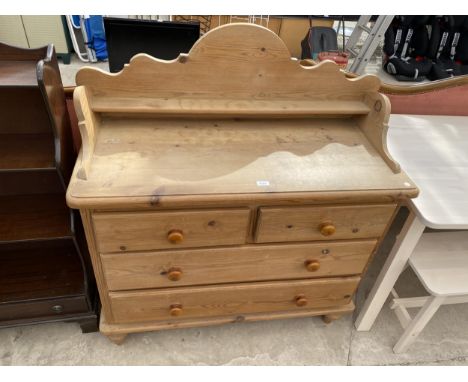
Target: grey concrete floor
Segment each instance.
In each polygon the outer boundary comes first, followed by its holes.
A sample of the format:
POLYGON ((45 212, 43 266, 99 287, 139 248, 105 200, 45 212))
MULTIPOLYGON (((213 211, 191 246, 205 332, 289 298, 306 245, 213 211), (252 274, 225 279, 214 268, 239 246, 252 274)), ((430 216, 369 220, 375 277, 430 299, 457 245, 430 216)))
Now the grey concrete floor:
MULTIPOLYGON (((172 330, 129 335, 121 346, 115 345, 99 333, 82 334, 78 325, 74 323, 43 324, 4 329, 0 330, 0 365, 468 365, 468 303, 442 307, 407 352, 399 355, 393 353, 392 348, 403 331, 387 303, 370 332, 357 332, 353 325, 354 317, 350 315, 328 325, 324 324, 319 317, 236 324, 199 328, 172 330)), ((356 298, 357 312, 360 307, 386 257, 405 218, 403 212, 398 217, 360 286, 356 298)), ((419 296, 425 294, 415 275, 409 270, 403 273, 396 286, 401 296, 419 296)))
MULTIPOLYGON (((356 312, 326 326, 319 317, 224 325, 212 327, 174 330, 129 335, 122 346, 116 346, 99 333, 82 334, 78 325, 74 323, 44 324, 10 328, 0 330, 0 365, 468 365, 468 304, 445 306, 440 309, 406 354, 395 355, 391 349, 403 331, 395 315, 386 304, 370 332, 357 332, 354 328, 354 319, 386 258, 405 217, 404 210, 397 218, 362 282, 356 296, 356 312)), ((411 270, 407 270, 401 275, 396 287, 401 296, 420 296, 426 294, 411 270)), ((60 65, 64 86, 74 85, 75 72, 84 65, 75 57, 70 65, 60 65)), ((107 62, 90 65, 108 71, 107 62)))

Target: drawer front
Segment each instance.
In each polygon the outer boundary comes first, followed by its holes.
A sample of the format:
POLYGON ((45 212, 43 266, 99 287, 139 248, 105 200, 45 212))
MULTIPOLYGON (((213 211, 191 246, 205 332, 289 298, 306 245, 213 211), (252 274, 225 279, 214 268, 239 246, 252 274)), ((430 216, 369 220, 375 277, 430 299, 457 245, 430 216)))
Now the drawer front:
POLYGON ((7 321, 11 321, 23 319, 51 319, 71 314, 84 313, 89 311, 85 295, 80 297, 75 297, 21 302, 4 304, 0 304, 0 323, 7 321))
POLYGON ((154 212, 104 213, 93 213, 93 220, 99 251, 103 253, 171 248, 196 247, 218 245, 228 245, 245 243, 249 225, 250 209, 240 209, 192 211, 154 212))
POLYGON ((116 291, 121 290, 174 287, 188 285, 216 284, 221 283, 309 278, 361 274, 376 244, 375 239, 365 241, 316 243, 285 245, 260 245, 235 248, 216 248, 170 251, 149 253, 103 254, 101 258, 108 289, 116 291))
POLYGON ((322 240, 373 238, 380 238, 396 208, 395 204, 387 205, 324 206, 271 208, 267 207, 260 209, 256 235, 256 242, 262 243, 271 242, 322 240))
POLYGON ((339 279, 323 279, 296 281, 286 281, 198 287, 176 288, 146 291, 114 292, 109 293, 113 313, 116 323, 126 323, 159 320, 175 320, 187 318, 221 316, 242 314, 305 310, 310 309, 340 306, 348 304, 358 284, 359 276, 339 279))

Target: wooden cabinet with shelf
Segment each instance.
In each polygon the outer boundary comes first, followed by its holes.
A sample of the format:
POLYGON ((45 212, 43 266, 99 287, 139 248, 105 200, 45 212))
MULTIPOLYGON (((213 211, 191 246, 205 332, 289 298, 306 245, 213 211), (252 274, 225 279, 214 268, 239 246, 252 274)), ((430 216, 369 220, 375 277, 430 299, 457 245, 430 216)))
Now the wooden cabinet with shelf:
POLYGON ((361 277, 401 203, 418 194, 417 188, 389 155, 386 146, 387 123, 390 111, 388 99, 379 93, 380 81, 375 75, 349 80, 333 62, 323 62, 314 67, 305 67, 291 57, 282 40, 267 28, 239 23, 220 27, 205 34, 188 53, 171 62, 139 54, 119 73, 110 75, 92 68, 83 68, 77 73, 74 100, 83 144, 67 193, 68 206, 80 209, 103 307, 99 330, 118 344, 128 333, 246 321, 323 315, 326 323, 354 309, 352 299, 361 277))
POLYGON ((76 155, 73 149, 64 93, 53 45, 37 49, 20 49, 0 43, 0 113, 3 119, 0 128, 0 327, 52 321, 78 321, 85 332, 97 329, 97 301, 94 282, 80 216, 66 205, 65 193, 76 155))

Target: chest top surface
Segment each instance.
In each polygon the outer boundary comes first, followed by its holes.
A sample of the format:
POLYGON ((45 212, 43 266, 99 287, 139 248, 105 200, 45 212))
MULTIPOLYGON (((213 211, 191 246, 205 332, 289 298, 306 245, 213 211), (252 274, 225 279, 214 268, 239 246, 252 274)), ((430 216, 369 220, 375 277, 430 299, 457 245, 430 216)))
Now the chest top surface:
POLYGON ((68 191, 69 205, 82 207, 101 198, 134 198, 169 197, 185 195, 225 195, 302 192, 309 193, 380 191, 390 190, 411 197, 417 195, 417 188, 387 152, 386 139, 390 109, 388 98, 377 92, 381 82, 373 75, 348 80, 334 63, 324 62, 312 67, 303 66, 291 57, 283 42, 274 33, 263 27, 240 23, 220 27, 206 34, 196 43, 188 54, 171 61, 158 60, 143 54, 137 55, 120 73, 111 74, 92 68, 83 68, 78 72, 74 97, 83 144, 68 191))

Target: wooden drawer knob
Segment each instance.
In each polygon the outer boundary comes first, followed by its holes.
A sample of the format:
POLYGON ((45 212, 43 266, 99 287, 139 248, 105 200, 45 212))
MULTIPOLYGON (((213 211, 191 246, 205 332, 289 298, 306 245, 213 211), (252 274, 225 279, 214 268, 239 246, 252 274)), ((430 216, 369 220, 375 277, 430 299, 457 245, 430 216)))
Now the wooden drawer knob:
POLYGON ((319 230, 323 236, 330 236, 334 234, 336 230, 335 226, 330 222, 328 222, 320 224, 319 229, 319 230))
POLYGON ((170 307, 170 315, 173 316, 180 316, 182 314, 183 310, 182 305, 180 304, 172 304, 170 307))
POLYGON ((170 243, 177 244, 183 241, 184 238, 182 230, 175 229, 170 231, 169 230, 167 237, 170 243))
POLYGON ((306 299, 305 295, 299 295, 295 297, 295 300, 296 306, 301 307, 306 306, 307 304, 307 297, 306 299))
POLYGON ((181 269, 182 268, 175 267, 171 267, 168 271, 167 275, 170 281, 177 281, 181 279, 183 273, 181 269))
POLYGON ((306 262, 305 260, 305 265, 306 269, 310 272, 314 272, 318 270, 320 267, 320 262, 317 260, 307 260, 306 262))

